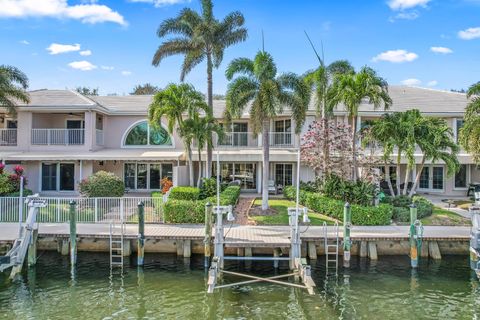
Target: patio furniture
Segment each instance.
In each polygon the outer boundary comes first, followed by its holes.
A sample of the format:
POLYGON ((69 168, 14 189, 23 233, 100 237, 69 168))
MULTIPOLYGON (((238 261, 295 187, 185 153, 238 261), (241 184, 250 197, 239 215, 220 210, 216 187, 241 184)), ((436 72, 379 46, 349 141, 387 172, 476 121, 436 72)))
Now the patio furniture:
POLYGON ((475 189, 477 186, 480 187, 480 182, 472 182, 474 183, 470 183, 467 191, 467 197, 469 197, 471 193, 474 194, 475 190, 475 189))
POLYGON ((269 194, 272 193, 276 195, 278 192, 277 186, 275 185, 275 181, 271 180, 269 180, 268 185, 268 192, 269 194))

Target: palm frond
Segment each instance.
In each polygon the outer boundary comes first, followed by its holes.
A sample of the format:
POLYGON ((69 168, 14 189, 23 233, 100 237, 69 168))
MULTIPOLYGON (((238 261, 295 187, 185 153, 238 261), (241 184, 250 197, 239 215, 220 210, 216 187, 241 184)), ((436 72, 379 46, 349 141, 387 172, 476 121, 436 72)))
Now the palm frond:
POLYGON ((179 54, 186 54, 192 50, 199 50, 198 46, 193 43, 187 38, 176 38, 165 42, 159 46, 155 53, 152 61, 152 65, 158 66, 164 58, 174 55, 179 54))
POLYGON ((229 81, 230 80, 237 74, 241 74, 246 75, 252 77, 254 76, 254 69, 255 69, 253 61, 247 58, 237 58, 233 60, 232 60, 228 66, 225 72, 226 77, 229 81))

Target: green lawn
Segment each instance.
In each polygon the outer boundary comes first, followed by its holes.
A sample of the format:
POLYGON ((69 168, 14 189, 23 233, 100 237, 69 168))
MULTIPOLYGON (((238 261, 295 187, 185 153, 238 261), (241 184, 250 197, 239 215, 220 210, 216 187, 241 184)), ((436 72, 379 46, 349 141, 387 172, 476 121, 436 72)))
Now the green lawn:
MULTIPOLYGON (((295 202, 289 200, 281 199, 269 199, 269 206, 273 209, 277 211, 277 215, 254 216, 250 216, 250 219, 254 221, 259 225, 288 225, 289 221, 288 214, 288 207, 295 207, 295 202)), ((329 217, 315 212, 309 209, 309 217, 311 221, 311 225, 321 225, 325 222, 330 225, 334 224, 335 220, 329 217)), ((261 204, 261 199, 255 199, 254 206, 258 205, 259 207, 261 204)))
POLYGON ((464 225, 472 225, 470 220, 459 215, 454 212, 438 207, 434 207, 433 213, 431 216, 421 219, 422 225, 432 225, 451 226, 455 225, 459 226, 464 225))

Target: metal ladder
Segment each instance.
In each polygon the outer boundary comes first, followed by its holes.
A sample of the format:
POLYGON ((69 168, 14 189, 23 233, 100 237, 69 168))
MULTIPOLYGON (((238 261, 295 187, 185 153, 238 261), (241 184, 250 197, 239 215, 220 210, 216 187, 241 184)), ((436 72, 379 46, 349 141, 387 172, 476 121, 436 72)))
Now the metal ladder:
POLYGON ((328 274, 332 273, 329 271, 333 269, 336 271, 333 273, 337 274, 338 270, 338 266, 339 244, 339 227, 338 222, 335 222, 334 227, 334 238, 329 240, 328 233, 328 229, 325 221, 323 225, 324 231, 324 242, 326 262, 326 273, 328 274))
POLYGON ((110 224, 110 263, 111 267, 123 267, 124 261, 124 240, 126 225, 124 221, 120 221, 120 225, 116 225, 113 220, 110 224))

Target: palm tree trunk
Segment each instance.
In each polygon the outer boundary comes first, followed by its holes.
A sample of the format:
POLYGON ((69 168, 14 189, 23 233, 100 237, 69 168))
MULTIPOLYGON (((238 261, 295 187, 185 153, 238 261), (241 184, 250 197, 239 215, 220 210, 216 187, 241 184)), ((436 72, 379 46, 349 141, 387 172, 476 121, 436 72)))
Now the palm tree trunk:
POLYGON ((356 129, 356 121, 355 116, 351 116, 353 136, 352 149, 352 155, 353 153, 352 162, 353 172, 352 179, 353 181, 357 181, 357 168, 356 145, 356 136, 357 138, 356 129))
POLYGON ((397 194, 398 196, 401 195, 400 184, 400 171, 401 153, 401 149, 398 149, 397 159, 396 168, 396 184, 397 194))
POLYGON ((263 122, 262 136, 263 152, 263 159, 262 192, 262 210, 266 210, 269 208, 268 201, 269 193, 268 189, 269 177, 269 130, 270 124, 268 119, 263 122))
POLYGON ((201 184, 202 172, 203 170, 202 165, 201 152, 201 148, 198 148, 198 157, 199 167, 197 183, 197 187, 200 188, 201 184))
POLYGON ((410 189, 409 197, 412 197, 416 189, 420 179, 422 171, 423 171, 424 166, 426 159, 425 155, 424 157, 423 155, 419 170, 418 171, 413 185, 411 191, 410 189))
POLYGON ((189 144, 187 144, 187 152, 189 167, 189 182, 190 186, 194 187, 194 174, 193 165, 192 154, 191 145, 189 144))
POLYGON ((393 197, 395 195, 391 181, 390 174, 389 166, 388 163, 385 163, 384 167, 385 169, 385 179, 389 188, 390 193, 393 197))
POLYGON ((411 171, 411 167, 410 164, 407 164, 407 166, 405 176, 404 182, 403 195, 406 195, 407 193, 408 184, 409 176, 411 171))
MULTIPOLYGON (((211 53, 207 53, 207 102, 211 112, 213 113, 213 78, 212 74, 213 66, 212 60, 211 53)), ((205 174, 206 178, 211 178, 212 166, 213 154, 212 145, 207 144, 207 165, 205 174)), ((211 131, 207 140, 212 140, 211 131)))

